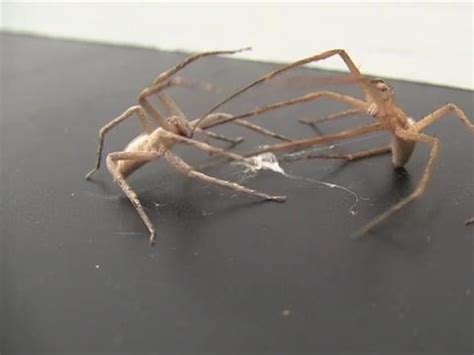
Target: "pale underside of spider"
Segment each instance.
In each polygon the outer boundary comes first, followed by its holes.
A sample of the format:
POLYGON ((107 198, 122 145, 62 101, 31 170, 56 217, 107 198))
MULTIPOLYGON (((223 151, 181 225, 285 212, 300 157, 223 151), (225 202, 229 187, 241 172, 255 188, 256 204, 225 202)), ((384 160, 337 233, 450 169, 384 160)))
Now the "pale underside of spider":
MULTIPOLYGON (((210 138, 218 139, 236 144, 240 142, 241 138, 233 139, 208 131, 207 128, 212 127, 226 121, 233 116, 223 113, 217 113, 209 115, 203 120, 189 122, 179 107, 163 90, 170 87, 183 84, 182 78, 176 77, 176 73, 194 61, 204 57, 225 54, 232 54, 242 50, 236 51, 223 51, 203 52, 189 57, 175 66, 159 75, 154 81, 152 86, 143 90, 138 97, 139 105, 130 107, 122 114, 108 123, 100 129, 96 166, 85 176, 88 180, 100 167, 105 134, 122 122, 131 117, 137 117, 143 129, 142 133, 135 138, 121 151, 109 153, 106 159, 107 167, 116 182, 133 205, 149 231, 150 235, 150 242, 153 243, 156 233, 154 226, 144 209, 137 195, 126 180, 128 176, 142 166, 152 161, 163 158, 182 175, 203 182, 218 185, 234 191, 267 200, 284 201, 286 197, 271 195, 245 187, 236 183, 209 176, 201 172, 197 171, 172 151, 172 147, 179 143, 188 145, 206 153, 220 155, 233 160, 246 161, 245 157, 192 138, 195 131, 204 134, 210 138), (147 98, 156 94, 168 115, 167 118, 151 105, 147 98)), ((243 120, 238 119, 234 122, 264 135, 284 141, 290 141, 290 139, 243 120)))
MULTIPOLYGON (((382 131, 387 131, 392 135, 391 144, 377 148, 346 155, 337 155, 307 154, 305 158, 343 159, 349 161, 353 161, 388 153, 392 153, 392 163, 395 168, 403 167, 409 160, 414 150, 416 143, 422 143, 430 146, 430 155, 418 185, 412 193, 375 218, 353 235, 357 237, 362 236, 400 209, 422 195, 425 191, 435 166, 439 154, 440 142, 438 138, 423 133, 424 129, 435 122, 451 113, 459 119, 470 132, 474 134, 474 126, 468 119, 462 110, 452 103, 447 104, 416 121, 408 116, 404 111, 395 101, 392 88, 381 79, 369 79, 362 75, 345 50, 335 49, 308 57, 278 68, 263 76, 239 90, 210 109, 201 119, 205 119, 210 114, 230 100, 250 89, 268 81, 294 68, 335 56, 339 56, 348 68, 354 80, 363 92, 365 97, 364 101, 353 97, 330 91, 316 91, 303 96, 260 107, 250 112, 229 117, 226 121, 261 115, 271 111, 290 106, 318 100, 323 98, 347 105, 351 108, 324 118, 318 122, 336 119, 360 113, 365 113, 374 118, 374 123, 354 129, 345 130, 338 133, 324 136, 313 137, 267 146, 243 156, 249 157, 268 152, 291 152, 303 150, 319 145, 326 145, 337 141, 348 140, 375 132, 382 131)), ((474 218, 466 219, 466 224, 474 223, 474 218)))

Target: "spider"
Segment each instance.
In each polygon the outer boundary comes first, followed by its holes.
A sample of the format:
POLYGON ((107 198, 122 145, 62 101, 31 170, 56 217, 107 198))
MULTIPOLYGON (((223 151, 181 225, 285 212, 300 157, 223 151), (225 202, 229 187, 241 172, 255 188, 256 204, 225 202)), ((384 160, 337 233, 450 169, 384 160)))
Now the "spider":
MULTIPOLYGON (((200 181, 217 185, 245 194, 261 198, 265 200, 284 201, 287 197, 271 195, 245 187, 236 183, 209 176, 201 172, 197 171, 172 151, 172 147, 179 143, 185 144, 207 153, 221 155, 233 160, 246 161, 245 157, 194 139, 193 136, 195 131, 203 133, 209 137, 235 143, 239 143, 242 139, 233 139, 210 132, 205 129, 225 121, 233 116, 223 113, 210 114, 205 120, 189 122, 176 103, 163 90, 172 86, 183 84, 182 78, 173 77, 177 72, 196 60, 204 57, 225 54, 231 54, 245 50, 201 52, 187 58, 170 69, 160 74, 153 82, 152 86, 141 91, 138 99, 139 105, 133 106, 101 128, 99 132, 96 166, 85 176, 88 181, 100 167, 105 135, 111 129, 127 119, 136 115, 143 128, 143 132, 132 140, 122 151, 114 152, 107 155, 106 161, 107 167, 116 182, 131 202, 150 233, 149 243, 153 244, 156 234, 155 228, 145 211, 137 195, 126 180, 129 175, 144 165, 159 158, 163 158, 182 175, 200 181), (148 97, 156 93, 161 103, 169 114, 166 118, 149 103, 148 97), (160 127, 153 128, 153 119, 160 127)), ((237 123, 266 135, 282 140, 288 141, 289 139, 279 135, 243 120, 238 120, 237 123)))
MULTIPOLYGON (((270 145, 243 156, 249 157, 267 152, 283 152, 303 150, 310 147, 353 138, 379 131, 387 131, 392 134, 391 144, 377 148, 345 155, 331 155, 309 154, 305 158, 318 158, 341 159, 353 161, 387 153, 391 153, 393 166, 397 168, 403 167, 409 160, 414 150, 416 143, 422 143, 430 146, 430 155, 419 183, 412 193, 375 218, 353 235, 359 237, 365 234, 393 214, 423 194, 428 184, 436 163, 439 154, 440 142, 438 138, 423 133, 424 129, 449 113, 454 113, 470 132, 474 134, 474 126, 468 119, 462 110, 452 103, 448 103, 417 121, 407 115, 399 105, 395 102, 393 89, 383 80, 378 78, 369 79, 362 75, 345 50, 341 49, 333 49, 302 59, 276 69, 258 79, 237 91, 210 109, 207 113, 203 115, 202 119, 233 98, 254 87, 270 80, 291 69, 322 60, 335 56, 339 56, 348 68, 355 81, 363 92, 365 96, 365 101, 360 100, 353 97, 329 91, 321 91, 313 92, 303 96, 260 107, 250 112, 234 116, 227 120, 240 119, 255 115, 260 115, 270 111, 289 106, 312 101, 324 98, 348 105, 351 109, 334 114, 320 120, 318 122, 345 117, 364 111, 375 119, 375 123, 353 129, 345 130, 338 133, 319 137, 314 137, 283 143, 270 145)), ((466 224, 474 223, 474 217, 465 221, 466 224)))

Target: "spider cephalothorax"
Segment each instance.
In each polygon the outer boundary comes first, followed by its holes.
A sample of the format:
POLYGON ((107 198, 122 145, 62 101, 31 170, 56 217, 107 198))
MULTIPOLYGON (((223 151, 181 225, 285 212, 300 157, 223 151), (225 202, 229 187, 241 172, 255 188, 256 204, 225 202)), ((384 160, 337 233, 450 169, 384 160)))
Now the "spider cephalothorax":
POLYGON ((383 79, 379 78, 375 78, 370 80, 370 82, 380 93, 381 99, 385 101, 389 100, 394 94, 393 88, 386 83, 383 79))
POLYGON ((193 134, 193 130, 189 122, 184 118, 177 116, 173 116, 168 119, 168 122, 172 127, 175 131, 174 133, 178 134, 181 136, 188 138, 192 138, 193 134))

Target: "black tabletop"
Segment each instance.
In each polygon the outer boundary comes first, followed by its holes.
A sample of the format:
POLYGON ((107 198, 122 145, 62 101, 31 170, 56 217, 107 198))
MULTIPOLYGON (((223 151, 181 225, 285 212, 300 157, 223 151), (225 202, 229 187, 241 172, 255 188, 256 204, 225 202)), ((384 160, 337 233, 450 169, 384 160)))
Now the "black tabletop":
MULTIPOLYGON (((440 157, 426 193, 359 241, 348 238, 353 232, 415 189, 430 153, 427 146, 418 146, 405 171, 394 170, 388 155, 350 163, 316 160, 289 163, 280 165, 293 179, 267 170, 252 176, 241 166, 222 165, 205 170, 206 174, 232 180, 269 193, 288 195, 287 203, 263 202, 185 178, 161 160, 145 167, 129 178, 158 230, 157 245, 149 247, 147 230, 104 166, 90 183, 83 176, 94 164, 98 129, 136 102, 137 94, 161 72, 184 58, 187 54, 6 34, 2 33, 1 196, 2 353, 87 353, 234 354, 324 354, 473 353, 473 229, 462 222, 474 214, 473 136, 451 115, 425 130, 443 141, 440 157), (320 182, 341 186, 332 189, 320 182)), ((208 58, 192 65, 182 76, 212 82, 220 92, 177 89, 169 91, 189 117, 194 119, 232 91, 276 66, 269 64, 224 58, 208 58)), ((259 105, 322 88, 361 96, 357 88, 317 79, 334 73, 304 68, 294 74, 317 78, 313 81, 286 80, 259 88, 224 106, 221 110, 238 114, 259 105)), ((335 132, 369 122, 363 117, 321 124, 315 130, 297 122, 299 118, 322 116, 343 107, 323 101, 276 112, 253 121, 291 137, 306 137, 335 132)), ((391 80, 400 103, 416 120, 449 101, 459 105, 473 121, 473 92, 391 80)), ((214 130, 229 136, 243 136, 246 141, 234 149, 245 153, 257 145, 277 142, 229 123, 214 130)), ((106 152, 117 151, 140 131, 133 119, 112 131, 106 139, 106 152)), ((381 145, 389 139, 384 133, 336 146, 331 152, 352 152, 381 145)), ((210 159, 189 148, 177 147, 174 151, 195 167, 210 159)), ((224 148, 225 143, 211 142, 224 148)))

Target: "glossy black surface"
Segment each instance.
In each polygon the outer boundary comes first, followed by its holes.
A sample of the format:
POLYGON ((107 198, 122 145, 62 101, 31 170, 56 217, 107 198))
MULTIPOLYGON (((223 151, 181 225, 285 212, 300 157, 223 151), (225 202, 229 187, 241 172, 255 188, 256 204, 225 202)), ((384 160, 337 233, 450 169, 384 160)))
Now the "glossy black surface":
MULTIPOLYGON (((383 354, 415 353, 470 354, 473 350, 473 228, 464 227, 463 220, 474 213, 473 138, 453 116, 445 119, 426 130, 443 141, 438 167, 424 196, 389 220, 362 241, 349 240, 350 234, 415 188, 428 156, 428 148, 419 146, 405 171, 393 171, 388 155, 349 164, 331 161, 307 161, 282 166, 288 173, 341 185, 361 196, 352 216, 353 195, 342 190, 266 172, 242 182, 249 186, 288 197, 286 204, 264 203, 183 178, 162 161, 149 165, 130 178, 160 234, 155 247, 148 246, 146 229, 128 201, 122 195, 105 168, 100 171, 93 182, 85 182, 84 175, 94 164, 98 128, 136 102, 137 95, 156 75, 184 58, 185 54, 2 34, 1 189, 3 205, 1 218, 2 354, 69 352, 191 354, 233 354, 360 353, 383 354)), ((171 91, 189 117, 197 117, 228 93, 273 68, 273 65, 225 58, 211 58, 195 64, 183 73, 186 77, 208 80, 223 89, 219 94, 185 90, 171 91)), ((458 104, 473 120, 473 92, 404 82, 392 81, 399 101, 417 119, 449 101, 458 104)), ((257 120, 263 125, 295 138, 315 134, 309 127, 298 124, 296 119, 331 112, 340 106, 322 102, 275 113, 257 120)), ((309 91, 292 83, 259 88, 224 107, 233 113, 309 91)), ((137 122, 128 122, 107 136, 106 151, 118 150, 139 131, 137 122)), ((273 142, 228 124, 216 131, 247 138, 237 151, 247 151, 258 143, 273 142)), ((319 135, 368 122, 363 117, 319 125, 319 135)), ((354 151, 382 144, 388 138, 384 135, 334 148, 338 151, 354 151)), ((242 180, 242 166, 208 169, 210 175, 242 180)), ((179 147, 176 151, 196 166, 207 157, 179 147)), ((356 89, 325 84, 328 89, 359 94, 356 89)), ((329 74, 318 70, 304 70, 305 76, 329 74)))

